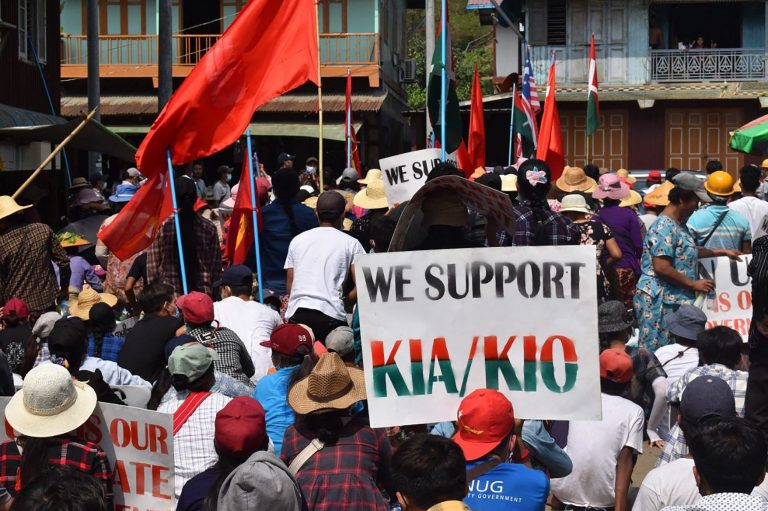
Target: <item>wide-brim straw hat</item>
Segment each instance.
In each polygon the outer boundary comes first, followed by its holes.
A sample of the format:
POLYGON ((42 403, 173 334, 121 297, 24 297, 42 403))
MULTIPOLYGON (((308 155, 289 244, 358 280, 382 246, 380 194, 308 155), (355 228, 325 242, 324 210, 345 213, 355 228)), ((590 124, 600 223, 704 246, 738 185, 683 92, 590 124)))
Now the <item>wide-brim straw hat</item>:
POLYGON ((637 205, 642 203, 643 199, 641 195, 637 192, 633 190, 630 190, 630 194, 626 199, 621 200, 620 205, 622 207, 629 207, 637 205))
POLYGON ((559 213, 568 212, 575 212, 587 214, 592 213, 584 197, 579 194, 572 194, 564 196, 560 203, 559 213))
POLYGON ((116 296, 108 293, 98 293, 85 283, 82 290, 79 294, 76 301, 70 303, 69 311, 71 315, 78 317, 84 320, 88 320, 91 308, 98 303, 105 303, 112 308, 116 305, 118 300, 116 296))
POLYGON ((382 170, 374 168, 368 170, 364 179, 359 179, 357 183, 364 185, 370 185, 373 181, 382 179, 382 170))
POLYGON ((304 205, 313 209, 316 209, 317 202, 318 198, 318 196, 312 196, 303 201, 304 205))
POLYGON ((564 192, 569 193, 578 191, 585 192, 590 192, 594 190, 597 183, 594 179, 588 177, 583 169, 578 167, 565 167, 562 175, 556 180, 555 184, 558 189, 564 192))
POLYGON ((97 403, 96 393, 88 384, 74 380, 64 367, 54 364, 43 364, 31 370, 25 377, 22 387, 10 400, 5 410, 5 417, 13 429, 21 435, 36 438, 46 438, 66 434, 76 429, 85 423, 95 410, 97 403))
POLYGON ((376 180, 372 180, 366 188, 356 193, 353 199, 353 205, 366 209, 383 209, 388 207, 388 204, 384 188, 384 184, 383 180, 380 179, 376 180))
POLYGON ((637 182, 637 178, 631 175, 627 169, 620 168, 616 173, 619 177, 625 180, 631 185, 637 182))
POLYGON ((33 205, 21 206, 10 196, 2 195, 4 196, 0 196, 0 219, 13 215, 28 208, 32 207, 33 205))
POLYGON ((645 195, 644 200, 645 202, 654 206, 667 206, 669 202, 668 196, 670 191, 674 188, 674 184, 670 181, 665 181, 651 192, 645 195))
POLYGON ((322 355, 310 374, 296 383, 290 388, 287 399, 290 406, 297 414, 306 415, 316 412, 322 411, 347 409, 357 402, 367 399, 364 377, 364 372, 360 369, 346 366, 341 358, 335 353, 327 353, 322 355))

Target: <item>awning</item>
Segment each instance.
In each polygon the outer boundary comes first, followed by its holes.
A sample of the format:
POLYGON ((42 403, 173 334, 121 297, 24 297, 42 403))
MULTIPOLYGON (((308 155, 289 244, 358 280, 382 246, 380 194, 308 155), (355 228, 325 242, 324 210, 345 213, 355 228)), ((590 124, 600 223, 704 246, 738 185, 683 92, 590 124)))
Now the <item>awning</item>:
POLYGON ((62 124, 67 121, 63 118, 52 115, 10 106, 0 103, 0 128, 27 126, 32 126, 56 124, 62 124))

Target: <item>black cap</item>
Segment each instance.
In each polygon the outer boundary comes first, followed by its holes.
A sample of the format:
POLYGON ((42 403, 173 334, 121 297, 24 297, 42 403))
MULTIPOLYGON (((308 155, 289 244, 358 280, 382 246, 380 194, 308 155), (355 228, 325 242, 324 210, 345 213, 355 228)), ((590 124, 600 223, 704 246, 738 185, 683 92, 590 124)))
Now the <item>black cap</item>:
POLYGON ((282 166, 286 161, 293 160, 295 159, 295 155, 293 155, 286 153, 280 153, 277 160, 279 166, 282 166))
POLYGON ((680 412, 686 422, 695 425, 706 419, 714 417, 733 417, 737 416, 733 391, 723 379, 715 376, 702 375, 689 382, 683 392, 680 404, 680 412))
POLYGON ((60 347, 66 350, 78 349, 83 346, 87 338, 87 331, 84 323, 80 318, 74 317, 68 317, 60 320, 56 322, 48 338, 48 346, 53 350, 60 347))
POLYGON ((331 219, 340 217, 344 214, 346 207, 346 200, 341 194, 335 191, 327 191, 320 194, 317 201, 316 208, 316 212, 318 216, 331 219))
POLYGON ((233 265, 224 270, 221 280, 216 283, 217 287, 221 285, 234 286, 252 286, 253 282, 253 274, 250 268, 244 265, 233 265))

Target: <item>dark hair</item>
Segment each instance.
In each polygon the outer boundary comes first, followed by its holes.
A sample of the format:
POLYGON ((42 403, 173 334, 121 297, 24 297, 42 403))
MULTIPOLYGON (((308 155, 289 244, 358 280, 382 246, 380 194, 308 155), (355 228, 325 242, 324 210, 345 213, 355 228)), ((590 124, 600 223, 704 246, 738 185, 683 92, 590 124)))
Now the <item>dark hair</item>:
MULTIPOLYGON (((198 198, 196 186, 193 180, 186 178, 180 178, 175 181, 178 210, 178 216, 184 259, 186 276, 190 290, 199 290, 203 289, 197 253, 197 243, 196 230, 200 228, 195 225, 200 219, 193 208, 198 198)), ((174 260, 178 258, 176 250, 173 250, 174 260)), ((177 268, 181 275, 181 268, 179 264, 177 268)))
POLYGON ((547 196, 552 186, 551 179, 551 171, 547 163, 543 160, 529 159, 522 163, 518 169, 517 176, 518 196, 521 201, 526 201, 532 212, 535 220, 535 224, 533 228, 534 244, 539 245, 550 245, 545 232, 545 221, 551 215, 551 210, 547 201, 547 196), (546 183, 541 183, 534 186, 526 178, 526 173, 533 170, 546 173, 546 183))
POLYGON ((714 418, 704 422, 695 434, 688 441, 689 448, 694 460, 695 466, 702 480, 706 482, 711 493, 743 493, 750 494, 759 483, 765 471, 768 448, 764 437, 761 431, 745 419, 734 417, 732 418, 714 418))
POLYGON ((670 204, 679 205, 683 203, 691 202, 693 200, 698 200, 698 197, 694 191, 688 190, 683 189, 678 186, 674 186, 669 192, 668 197, 670 204))
POLYGON ((439 436, 427 434, 418 434, 408 439, 396 449, 391 461, 391 474, 393 487, 420 508, 427 509, 441 502, 449 500, 463 500, 467 493, 466 461, 462 449, 455 443, 449 439, 439 436))
POLYGON ((40 477, 31 481, 22 476, 25 485, 16 496, 10 509, 14 511, 108 511, 104 485, 93 476, 70 467, 52 466, 45 471, 45 477, 40 477))
POLYGON ((598 334, 601 351, 603 349, 607 349, 608 346, 612 341, 621 340, 626 343, 631 336, 632 330, 631 325, 624 330, 611 332, 602 332, 598 334))
POLYGON ((745 165, 740 171, 740 181, 742 190, 748 192, 755 193, 760 184, 761 170, 753 165, 745 165))
POLYGON ((669 167, 665 172, 665 179, 666 181, 670 181, 677 175, 681 172, 679 169, 673 167, 669 167))
POLYGON ((3 314, 1 319, 6 328, 14 328, 27 321, 28 321, 28 318, 22 318, 18 317, 15 311, 3 314))
POLYGON ((603 207, 615 206, 620 205, 621 201, 616 199, 607 198, 603 199, 602 198, 603 207))
POLYGON ((591 163, 588 164, 583 167, 586 175, 598 182, 600 175, 600 171, 598 166, 591 163))
POLYGON ((476 182, 494 189, 494 190, 501 191, 501 180, 500 175, 494 172, 495 173, 487 173, 483 175, 476 179, 476 182))
POLYGON ((706 170, 707 174, 710 174, 716 171, 718 171, 723 170, 723 166, 721 162, 718 160, 712 160, 708 162, 706 166, 706 170))
POLYGON ((234 470, 241 465, 240 461, 229 458, 221 453, 218 448, 215 448, 219 457, 213 468, 217 475, 204 498, 202 505, 202 511, 216 511, 218 502, 219 493, 224 482, 234 470))
POLYGON ((66 360, 70 374, 75 375, 79 370, 87 354, 88 339, 87 336, 87 330, 83 321, 77 317, 70 317, 58 320, 55 324, 48 338, 48 346, 52 358, 56 357, 60 357, 66 360))
POLYGON ((456 167, 453 163, 449 161, 445 161, 440 163, 433 168, 429 173, 427 177, 426 182, 428 182, 439 177, 450 176, 455 176, 464 177, 463 172, 456 167))
POLYGON ((344 425, 343 419, 347 414, 347 410, 332 410, 316 412, 306 415, 296 415, 296 423, 302 425, 312 432, 312 435, 327 444, 335 444, 338 440, 344 425))
MULTIPOLYGON (((275 362, 275 367, 277 368, 292 367, 300 365, 305 361, 305 357, 314 357, 314 352, 312 352, 305 346, 302 345, 297 347, 295 355, 289 355, 281 353, 277 351, 272 351, 272 357, 275 362)), ((296 381, 302 378, 290 378, 289 386, 296 381)), ((305 375, 304 376, 308 375, 308 371, 305 375)), ((312 367, 315 366, 313 362, 312 367)))
POLYGON ((157 410, 162 399, 171 387, 172 385, 172 378, 170 373, 166 367, 163 367, 159 375, 152 388, 150 398, 147 403, 146 408, 149 410, 157 410))
MULTIPOLYGON (((288 384, 288 388, 292 387, 297 382, 308 376, 312 371, 319 360, 319 358, 313 351, 305 354, 299 363, 299 368, 293 372, 288 384)), ((303 353, 306 349, 300 349, 296 351, 299 351, 303 353)))
POLYGON ((159 282, 154 282, 143 288, 138 298, 138 303, 140 307, 145 314, 151 314, 156 313, 162 310, 164 304, 171 301, 175 292, 174 287, 170 285, 159 282))
POLYGON ((616 396, 623 396, 629 383, 621 383, 615 382, 601 377, 600 382, 601 392, 609 395, 616 396))
POLYGON ((697 335, 697 345, 701 359, 707 364, 721 364, 733 369, 738 364, 741 359, 741 350, 743 342, 740 334, 731 328, 723 326, 716 326, 697 335))
POLYGON ((375 244, 375 251, 378 253, 387 252, 396 227, 396 222, 390 215, 375 215, 371 220, 369 230, 369 238, 373 240, 375 244))
POLYGON ((89 319, 88 323, 89 329, 94 341, 94 348, 93 357, 102 358, 102 353, 103 339, 105 334, 113 332, 116 326, 116 319, 114 311, 110 306, 102 302, 94 305, 89 312, 89 319))
POLYGON ((178 391, 182 391, 187 390, 191 392, 202 392, 209 391, 215 382, 214 369, 214 364, 212 361, 206 372, 194 381, 190 381, 187 376, 180 374, 171 375, 171 385, 178 391))
POLYGON ((293 206, 294 200, 300 189, 300 182, 298 172, 291 168, 281 168, 276 171, 272 178, 272 185, 276 200, 282 207, 289 221, 291 237, 292 238, 299 234, 299 228, 294 215, 293 206))
POLYGON ((229 287, 233 296, 237 296, 246 295, 251 296, 253 289, 253 285, 231 285, 227 287, 229 287))

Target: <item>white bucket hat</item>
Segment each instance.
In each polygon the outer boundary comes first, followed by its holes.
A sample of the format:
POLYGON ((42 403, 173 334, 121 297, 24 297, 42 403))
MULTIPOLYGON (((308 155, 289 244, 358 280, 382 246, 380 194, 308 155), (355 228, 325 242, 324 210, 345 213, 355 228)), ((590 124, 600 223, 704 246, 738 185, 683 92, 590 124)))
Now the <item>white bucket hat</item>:
POLYGON ((559 212, 577 212, 587 214, 591 213, 591 212, 585 199, 582 195, 576 194, 570 194, 563 197, 561 201, 559 212))
POLYGON ((31 370, 24 379, 22 388, 12 397, 5 410, 6 419, 13 429, 22 435, 37 438, 46 438, 60 435, 73 431, 86 422, 95 409, 97 402, 95 391, 87 384, 74 380, 64 367, 54 364, 43 364, 31 370))

